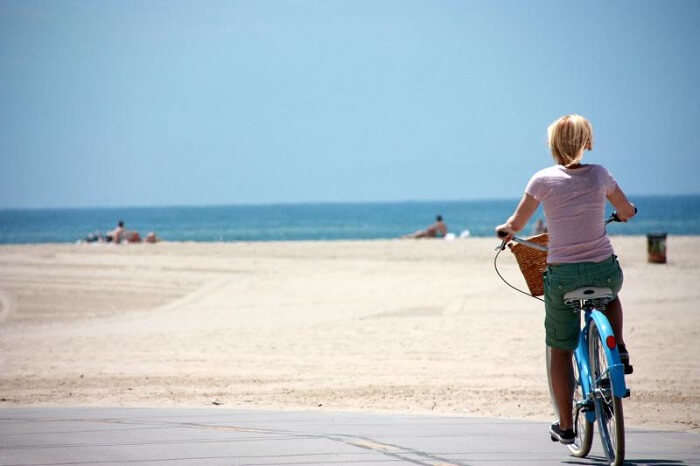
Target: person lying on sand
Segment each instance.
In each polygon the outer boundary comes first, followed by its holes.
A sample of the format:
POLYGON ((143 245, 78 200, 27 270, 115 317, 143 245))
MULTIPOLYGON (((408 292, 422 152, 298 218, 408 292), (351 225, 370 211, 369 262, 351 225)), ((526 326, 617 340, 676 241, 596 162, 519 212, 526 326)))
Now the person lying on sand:
POLYGON ((125 240, 129 243, 138 243, 142 242, 142 239, 139 233, 135 231, 127 231, 123 236, 125 240))
POLYGON ((447 227, 443 220, 442 215, 437 215, 435 223, 431 225, 427 228, 423 230, 419 230, 411 234, 405 235, 404 234, 403 238, 440 238, 444 237, 447 233, 447 227))
POLYGON ((144 241, 147 243, 155 243, 161 240, 158 238, 154 232, 149 232, 144 241))

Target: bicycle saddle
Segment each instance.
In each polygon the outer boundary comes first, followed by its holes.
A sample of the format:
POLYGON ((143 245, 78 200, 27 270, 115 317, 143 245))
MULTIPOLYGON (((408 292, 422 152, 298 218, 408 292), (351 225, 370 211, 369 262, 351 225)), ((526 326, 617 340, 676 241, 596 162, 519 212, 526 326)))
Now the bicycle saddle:
POLYGON ((575 302, 583 300, 613 300, 614 295, 611 289, 603 287, 582 287, 566 293, 564 296, 564 302, 566 303, 575 302))

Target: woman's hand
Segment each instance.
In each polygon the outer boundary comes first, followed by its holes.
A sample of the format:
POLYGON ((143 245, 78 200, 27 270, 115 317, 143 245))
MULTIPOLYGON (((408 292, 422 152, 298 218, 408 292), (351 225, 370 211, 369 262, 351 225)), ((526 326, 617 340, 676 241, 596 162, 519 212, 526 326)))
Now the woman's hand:
POLYGON ((616 208, 617 215, 621 222, 625 222, 629 219, 636 215, 637 209, 627 198, 623 191, 618 186, 611 194, 607 196, 612 205, 616 208))
POLYGON ((496 227, 495 230, 496 236, 500 239, 504 240, 506 242, 510 241, 516 232, 509 223, 505 223, 496 227))

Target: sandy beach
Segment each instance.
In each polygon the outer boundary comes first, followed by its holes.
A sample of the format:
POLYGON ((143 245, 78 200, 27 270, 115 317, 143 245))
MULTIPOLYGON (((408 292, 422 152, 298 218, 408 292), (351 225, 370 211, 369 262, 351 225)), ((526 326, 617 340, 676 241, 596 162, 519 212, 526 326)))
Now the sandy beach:
MULTIPOLYGON (((127 245, 89 244, 1 245, 0 249, 0 407, 33 406, 220 406, 239 408, 390 411, 550 420, 552 413, 545 377, 543 304, 510 290, 493 271, 494 239, 469 239, 452 241, 414 240, 335 242, 211 243, 170 243, 127 245)), ((624 404, 627 426, 700 432, 700 290, 700 237, 669 237, 667 265, 647 264, 645 237, 612 237, 625 272, 625 284, 621 294, 625 310, 625 335, 636 372, 627 379, 633 395, 624 404)), ((524 283, 509 250, 499 258, 502 273, 524 288, 524 283)))

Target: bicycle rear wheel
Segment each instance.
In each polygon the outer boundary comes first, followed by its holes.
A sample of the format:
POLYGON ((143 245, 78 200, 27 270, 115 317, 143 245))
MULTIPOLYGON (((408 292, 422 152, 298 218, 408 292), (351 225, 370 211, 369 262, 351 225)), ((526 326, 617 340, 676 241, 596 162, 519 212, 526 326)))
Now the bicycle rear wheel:
POLYGON ((587 420, 584 409, 577 409, 584 401, 583 390, 576 360, 572 358, 571 384, 573 391, 573 417, 575 424, 576 437, 573 444, 567 446, 574 457, 583 457, 587 456, 591 448, 593 436, 593 423, 587 420))
POLYGON ((593 382, 592 393, 593 391, 596 417, 603 449, 611 466, 623 465, 625 453, 624 419, 621 398, 613 395, 613 382, 609 374, 609 363, 605 354, 604 343, 594 322, 591 322, 589 328, 589 358, 591 369, 591 378, 593 382))

